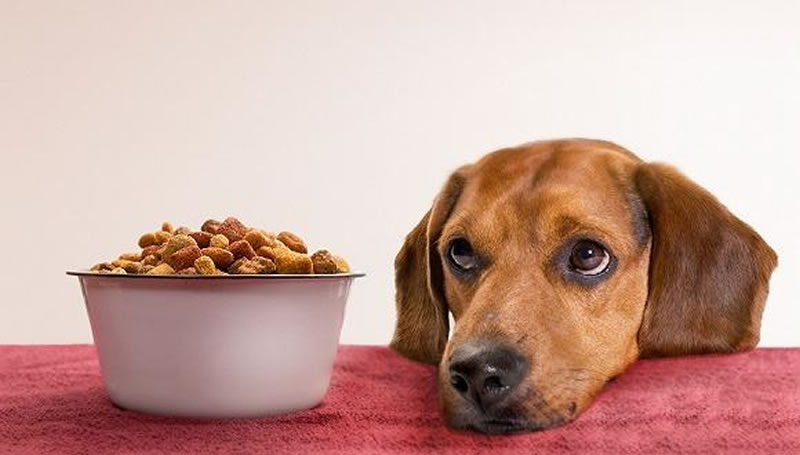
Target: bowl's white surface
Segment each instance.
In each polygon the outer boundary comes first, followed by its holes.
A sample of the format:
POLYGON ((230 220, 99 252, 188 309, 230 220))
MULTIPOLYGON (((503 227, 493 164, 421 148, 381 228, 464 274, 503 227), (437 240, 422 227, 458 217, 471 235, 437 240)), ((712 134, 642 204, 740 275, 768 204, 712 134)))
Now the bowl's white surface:
POLYGON ((328 387, 351 283, 356 275, 301 277, 257 276, 247 279, 212 279, 100 275, 83 273, 79 277, 107 391, 112 401, 124 408, 158 414, 209 418, 262 416, 309 408, 321 402, 328 387))

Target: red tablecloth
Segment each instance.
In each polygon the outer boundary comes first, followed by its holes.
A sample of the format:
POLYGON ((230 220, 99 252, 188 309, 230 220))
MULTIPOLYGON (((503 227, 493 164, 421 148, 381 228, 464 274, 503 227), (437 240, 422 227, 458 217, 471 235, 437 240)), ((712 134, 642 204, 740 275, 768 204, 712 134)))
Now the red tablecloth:
POLYGON ((61 346, 0 346, 0 453, 216 452, 225 453, 302 453, 333 452, 460 453, 493 450, 504 452, 565 452, 573 450, 615 453, 661 453, 672 450, 710 454, 728 451, 743 453, 800 453, 800 349, 760 349, 750 353, 641 361, 612 384, 576 422, 548 431, 508 436, 491 436, 447 430, 438 414, 433 368, 405 360, 384 347, 345 346, 340 349, 330 390, 322 406, 288 416, 249 420, 203 421, 155 417, 122 410, 113 406, 105 395, 93 346, 80 345, 61 346))

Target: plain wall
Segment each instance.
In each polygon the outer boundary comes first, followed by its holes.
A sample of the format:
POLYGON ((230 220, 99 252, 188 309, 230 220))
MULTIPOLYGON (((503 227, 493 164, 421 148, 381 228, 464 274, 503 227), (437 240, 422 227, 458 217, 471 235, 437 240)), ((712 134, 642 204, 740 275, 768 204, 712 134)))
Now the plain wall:
POLYGON ((392 262, 404 236, 425 212, 450 171, 494 149, 538 139, 569 136, 605 138, 620 143, 646 159, 670 162, 718 196, 732 211, 754 227, 781 256, 773 278, 762 330, 762 345, 800 345, 799 308, 794 289, 800 276, 799 210, 800 150, 800 3, 792 1, 604 1, 468 2, 386 1, 288 2, 126 1, 0 1, 0 198, 2 205, 0 278, 0 343, 90 342, 90 331, 76 280, 63 274, 133 249, 140 233, 157 228, 163 220, 197 227, 205 218, 235 215, 253 226, 298 232, 314 247, 327 247, 348 257, 354 267, 370 275, 354 284, 342 338, 346 343, 386 343, 395 321, 392 262))

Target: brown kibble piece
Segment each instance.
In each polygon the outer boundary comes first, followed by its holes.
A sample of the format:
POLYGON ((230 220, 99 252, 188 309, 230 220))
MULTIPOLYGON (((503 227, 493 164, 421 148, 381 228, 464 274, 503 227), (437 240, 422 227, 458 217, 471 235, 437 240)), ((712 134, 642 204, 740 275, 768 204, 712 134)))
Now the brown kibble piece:
POLYGON ((258 274, 260 273, 258 267, 251 262, 247 262, 237 269, 236 274, 258 274))
POLYGON ((155 266, 154 265, 150 265, 144 264, 141 269, 140 274, 146 274, 151 270, 155 268, 155 266))
POLYGON ((201 256, 194 260, 194 267, 199 274, 206 275, 215 275, 217 270, 214 262, 210 257, 206 256, 201 256))
POLYGON ((160 245, 162 245, 166 243, 171 239, 173 235, 171 233, 164 231, 158 231, 154 233, 153 233, 156 239, 156 240, 155 244, 160 245))
POLYGON ((251 260, 243 257, 238 260, 229 268, 229 272, 235 274, 265 274, 274 272, 276 266, 267 258, 259 257, 255 259, 251 260))
POLYGON ((117 267, 110 271, 110 273, 115 274, 125 274, 127 273, 125 269, 120 267, 117 267))
POLYGON ((154 233, 145 233, 139 238, 138 243, 139 247, 143 248, 148 247, 152 245, 156 245, 157 241, 156 237, 154 233))
POLYGON ((254 250, 258 250, 261 246, 273 246, 275 242, 274 239, 270 239, 265 233, 255 229, 250 231, 245 235, 244 239, 251 245, 254 250))
POLYGON ((213 219, 209 219, 204 222, 201 227, 201 231, 207 232, 213 234, 211 235, 215 235, 218 233, 218 229, 221 223, 218 221, 213 219))
POLYGON ((278 273, 287 274, 309 274, 313 273, 313 264, 311 258, 307 255, 295 252, 287 249, 288 250, 278 250, 278 254, 274 260, 276 267, 278 273))
POLYGON ((127 260, 132 261, 140 261, 142 257, 141 253, 136 253, 133 252, 129 253, 124 253, 119 256, 119 259, 127 260))
POLYGON ((146 247, 142 250, 141 255, 142 258, 146 258, 148 256, 153 255, 157 257, 155 258, 160 258, 160 254, 159 251, 161 247, 162 246, 156 245, 153 245, 146 247))
POLYGON ((211 258, 217 268, 221 270, 224 270, 231 266, 234 261, 234 257, 232 253, 225 249, 214 247, 210 247, 208 248, 204 248, 201 252, 202 254, 211 258))
POLYGON ((153 255, 148 255, 142 260, 142 264, 146 266, 153 266, 158 265, 159 260, 157 256, 153 255))
POLYGON ((227 249, 233 254, 234 258, 246 257, 247 259, 251 259, 256 256, 256 254, 252 247, 247 241, 243 240, 239 240, 230 244, 227 249))
POLYGON ((250 228, 247 233, 255 232, 259 232, 264 235, 271 240, 275 240, 277 236, 278 235, 273 232, 262 229, 254 228, 250 228))
POLYGON ((336 255, 333 256, 333 257, 337 267, 337 273, 349 273, 351 269, 348 263, 343 257, 336 255))
POLYGON ((227 248, 230 243, 227 237, 221 234, 216 234, 210 239, 209 246, 217 248, 227 248))
POLYGON ((274 261, 278 254, 278 252, 277 248, 268 247, 266 246, 262 246, 262 247, 258 249, 257 254, 258 256, 267 258, 274 261))
POLYGON ((266 257, 274 261, 280 251, 285 251, 290 250, 281 242, 276 240, 274 243, 274 246, 263 246, 259 248, 257 254, 260 256, 266 257))
POLYGON ((167 263, 163 263, 157 266, 146 272, 147 274, 160 275, 168 275, 175 274, 175 270, 167 263))
POLYGON ((262 257, 256 256, 251 262, 255 264, 258 269, 258 273, 264 274, 268 274, 276 272, 276 267, 273 261, 266 257, 262 257))
POLYGON ((197 242, 192 238, 187 235, 180 234, 182 235, 176 235, 171 238, 166 245, 165 249, 161 252, 161 256, 166 262, 172 254, 183 248, 190 246, 197 246, 197 242))
POLYGON ((277 239, 287 246, 290 249, 296 252, 304 254, 308 252, 306 245, 300 237, 290 232, 285 231, 278 233, 277 239))
POLYGON ((140 262, 131 262, 126 265, 122 267, 128 273, 137 274, 142 273, 143 264, 140 262))
POLYGON ((337 273, 337 266, 333 256, 328 250, 320 250, 311 255, 311 259, 313 264, 313 271, 317 274, 332 274, 337 273))
POLYGON ((175 232, 174 231, 174 229, 171 223, 167 221, 166 221, 162 223, 161 227, 161 231, 171 233, 175 232))
POLYGON ((188 235, 194 231, 190 228, 185 226, 181 226, 174 231, 174 234, 177 235, 181 234, 184 235, 188 235))
POLYGON ((117 259, 111 262, 111 264, 115 267, 120 267, 124 268, 125 266, 133 261, 122 259, 117 259))
POLYGON ((168 256, 165 262, 172 266, 174 270, 179 271, 193 266, 196 259, 201 256, 201 249, 195 245, 190 245, 179 250, 168 256))
POLYGON ((90 268, 90 271, 103 272, 107 272, 112 270, 115 268, 112 264, 107 262, 102 262, 104 263, 100 263, 96 264, 90 268))
POLYGON ((219 234, 225 235, 231 243, 238 241, 243 239, 249 229, 235 217, 227 217, 224 222, 219 225, 217 232, 219 234))
POLYGON ((233 262, 227 269, 228 273, 234 274, 238 274, 239 273, 239 269, 249 262, 249 259, 242 257, 233 262))
POLYGON ((197 274, 197 270, 193 267, 188 267, 177 272, 178 275, 195 275, 197 274))
POLYGON ((204 231, 195 231, 197 232, 192 232, 187 235, 194 239, 197 244, 200 248, 205 248, 209 246, 211 240, 214 235, 204 231))

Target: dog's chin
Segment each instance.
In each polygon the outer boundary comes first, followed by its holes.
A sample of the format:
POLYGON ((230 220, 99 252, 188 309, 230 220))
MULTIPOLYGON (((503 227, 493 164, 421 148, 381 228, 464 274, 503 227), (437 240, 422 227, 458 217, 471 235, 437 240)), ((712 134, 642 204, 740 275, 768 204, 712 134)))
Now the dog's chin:
POLYGON ((540 431, 550 429, 564 424, 570 419, 559 418, 552 421, 544 422, 535 422, 524 418, 502 419, 496 419, 487 418, 472 420, 468 422, 450 423, 450 426, 455 429, 478 432, 493 435, 509 434, 540 431))
POLYGON ((501 420, 495 419, 486 419, 472 422, 464 429, 489 434, 507 434, 518 433, 537 430, 535 426, 525 419, 505 419, 501 420))
POLYGON ((555 415, 550 418, 542 420, 532 419, 521 414, 504 412, 496 416, 482 414, 470 409, 448 415, 448 425, 452 428, 459 430, 473 431, 488 434, 508 434, 538 431, 544 430, 559 426, 569 422, 571 418, 561 415, 555 415))

